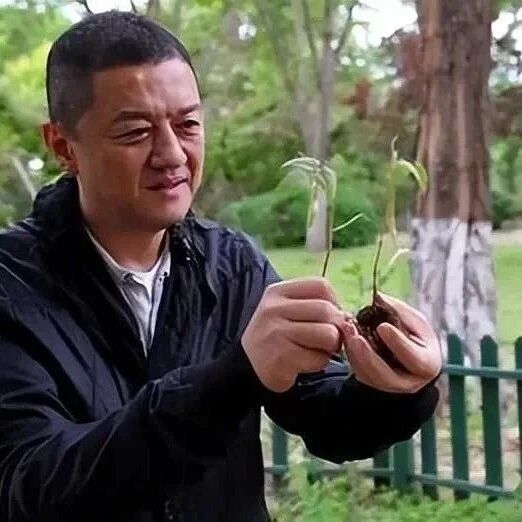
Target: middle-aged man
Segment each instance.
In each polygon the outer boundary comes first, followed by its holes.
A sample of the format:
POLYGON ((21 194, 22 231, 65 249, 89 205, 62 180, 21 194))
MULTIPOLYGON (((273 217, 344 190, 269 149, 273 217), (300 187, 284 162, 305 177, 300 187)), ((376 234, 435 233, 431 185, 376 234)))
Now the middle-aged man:
POLYGON ((264 498, 263 463, 259 436, 261 407, 283 428, 302 437, 311 453, 334 462, 365 458, 413 434, 434 411, 438 397, 434 383, 441 369, 440 353, 435 334, 423 318, 401 301, 385 297, 413 334, 411 338, 385 323, 378 333, 408 371, 392 369, 374 353, 336 304, 333 290, 323 278, 281 281, 263 254, 246 237, 194 216, 190 208, 202 177, 204 141, 203 111, 197 81, 186 50, 174 36, 150 20, 128 13, 109 12, 88 17, 65 32, 53 44, 47 62, 47 90, 50 122, 43 126, 45 141, 68 172, 56 183, 41 190, 30 216, 0 235, 0 522, 145 522, 175 520, 189 522, 257 522, 269 520, 264 498), (336 355, 343 344, 351 369, 336 355))

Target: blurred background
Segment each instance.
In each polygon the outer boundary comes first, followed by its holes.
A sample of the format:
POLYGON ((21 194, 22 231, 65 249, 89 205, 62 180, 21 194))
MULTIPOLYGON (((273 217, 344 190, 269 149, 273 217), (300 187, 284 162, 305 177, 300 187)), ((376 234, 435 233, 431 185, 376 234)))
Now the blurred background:
MULTIPOLYGON (((415 2, 403 0, 330 1, 330 14, 325 14, 322 0, 225 1, 135 0, 136 8, 158 19, 180 36, 191 52, 200 77, 206 109, 208 132, 205 184, 197 200, 198 211, 206 216, 234 221, 261 239, 266 247, 299 246, 303 245, 307 198, 295 192, 291 195, 272 192, 284 176, 280 164, 300 153, 328 156, 339 176, 339 217, 362 210, 372 215, 377 214, 391 139, 397 135, 400 154, 408 159, 416 156, 419 115, 423 92, 422 60, 415 2), (327 15, 330 19, 327 25, 334 56, 325 58, 321 48, 327 15), (256 220, 259 209, 276 208, 270 220, 256 220), (326 112, 326 123, 321 123, 321 111, 326 112)), ((36 125, 45 119, 44 72, 46 54, 55 36, 90 10, 94 12, 115 8, 132 10, 130 2, 103 0, 79 2, 50 0, 0 1, 0 221, 3 225, 27 213, 35 189, 58 172, 41 144, 36 125)), ((522 215, 522 154, 521 87, 522 16, 518 0, 495 2, 492 48, 493 66, 489 83, 492 104, 490 133, 492 217, 495 228, 514 227, 522 215)), ((376 227, 360 225, 336 239, 337 246, 361 245, 373 241, 376 227)), ((405 227, 410 199, 406 183, 398 197, 399 224, 405 227)))
MULTIPOLYGON (((207 139, 204 183, 195 203, 196 213, 249 233, 264 249, 283 277, 320 274, 329 240, 325 222, 328 201, 319 192, 311 202, 309 185, 289 181, 283 163, 302 154, 325 162, 336 172, 335 225, 361 212, 367 217, 334 235, 328 274, 345 305, 354 311, 367 303, 372 289, 371 266, 389 192, 390 145, 395 136, 398 157, 425 165, 431 185, 423 197, 409 175, 397 178, 395 212, 399 242, 385 244, 383 267, 404 246, 411 250, 381 276, 380 288, 413 302, 427 314, 440 335, 446 361, 448 334, 456 334, 463 342, 463 365, 481 366, 481 339, 489 335, 498 347, 498 366, 513 369, 522 312, 522 47, 522 0, 82 0, 0 0, 0 228, 25 216, 38 189, 61 172, 42 145, 37 126, 47 118, 44 84, 45 60, 52 41, 70 25, 90 13, 115 9, 139 11, 155 18, 179 36, 189 50, 199 75, 206 116, 207 139), (314 210, 313 223, 307 222, 310 204, 314 210)), ((271 497, 278 520, 347 520, 347 490, 353 511, 349 520, 495 520, 521 520, 521 514, 493 514, 485 500, 464 508, 421 507, 411 496, 403 503, 394 496, 374 498, 372 491, 350 484, 314 486, 295 471, 290 502, 279 502, 280 497, 271 497)), ((486 470, 485 432, 495 423, 495 414, 484 424, 481 409, 484 399, 479 377, 466 377, 467 407, 450 421, 446 396, 429 448, 437 447, 435 475, 448 479, 462 473, 472 481, 492 481, 486 470), (471 456, 465 462, 466 474, 457 468, 457 452, 471 456), (467 426, 464 440, 453 434, 467 426)), ((495 485, 513 490, 520 481, 520 397, 520 377, 501 383, 498 404, 499 469, 505 478, 495 485)), ((265 422, 263 436, 267 466, 300 463, 307 455, 297 440, 288 439, 265 422)))

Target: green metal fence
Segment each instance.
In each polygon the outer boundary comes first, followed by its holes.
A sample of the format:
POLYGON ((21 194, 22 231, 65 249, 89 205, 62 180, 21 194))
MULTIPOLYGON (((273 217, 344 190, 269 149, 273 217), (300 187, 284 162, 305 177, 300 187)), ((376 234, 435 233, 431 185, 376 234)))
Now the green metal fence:
MULTIPOLYGON (((413 440, 400 443, 374 458, 372 467, 360 471, 373 478, 376 486, 391 486, 402 491, 408 491, 416 484, 420 484, 425 494, 433 498, 439 498, 439 487, 453 488, 455 500, 466 498, 472 493, 486 494, 492 498, 503 496, 509 497, 514 493, 503 486, 503 475, 501 417, 499 394, 500 380, 511 380, 516 382, 518 425, 518 441, 522 432, 522 337, 515 342, 515 370, 503 370, 498 367, 498 345, 488 336, 481 341, 481 368, 464 367, 463 346, 457 336, 448 336, 448 361, 443 370, 448 376, 453 478, 441 478, 437 472, 437 442, 436 421, 433 417, 420 430, 420 473, 415 472, 414 449, 413 440), (482 394, 482 431, 484 447, 485 475, 484 483, 469 481, 469 451, 467 425, 466 390, 465 384, 467 375, 480 378, 482 394)), ((274 475, 276 481, 288 471, 288 443, 287 434, 277 426, 273 426, 272 437, 272 455, 273 465, 265 469, 274 475)), ((338 474, 344 472, 343 466, 333 469, 314 466, 314 473, 338 474)), ((518 472, 522 475, 522 448, 518 456, 518 472)))

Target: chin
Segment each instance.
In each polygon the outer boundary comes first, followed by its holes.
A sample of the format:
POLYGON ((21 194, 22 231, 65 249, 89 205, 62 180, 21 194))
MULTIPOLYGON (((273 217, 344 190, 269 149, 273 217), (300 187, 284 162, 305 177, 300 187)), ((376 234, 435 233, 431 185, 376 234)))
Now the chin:
POLYGON ((142 222, 147 224, 147 227, 158 231, 167 228, 176 223, 183 221, 190 209, 192 202, 192 195, 188 187, 182 186, 176 193, 164 195, 160 193, 154 194, 154 198, 143 202, 144 203, 139 210, 141 216, 142 222))
POLYGON ((190 205, 182 205, 175 209, 171 209, 170 211, 160 215, 156 214, 151 220, 149 214, 149 221, 153 225, 154 229, 159 230, 165 229, 175 224, 183 221, 188 213, 190 205))

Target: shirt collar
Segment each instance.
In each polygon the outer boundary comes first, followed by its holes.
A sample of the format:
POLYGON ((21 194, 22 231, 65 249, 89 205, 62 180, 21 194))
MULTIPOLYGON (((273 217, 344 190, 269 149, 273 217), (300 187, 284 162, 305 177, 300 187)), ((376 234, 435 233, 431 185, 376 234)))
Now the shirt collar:
POLYGON ((170 269, 171 259, 169 245, 169 235, 166 233, 163 249, 161 254, 154 266, 148 272, 142 272, 125 268, 118 264, 102 245, 99 243, 87 226, 85 226, 86 232, 106 264, 111 275, 117 283, 121 285, 130 279, 133 280, 137 279, 141 281, 147 278, 147 274, 154 272, 161 273, 167 277, 170 273, 170 269))

